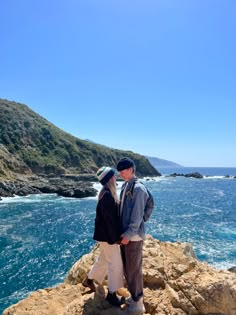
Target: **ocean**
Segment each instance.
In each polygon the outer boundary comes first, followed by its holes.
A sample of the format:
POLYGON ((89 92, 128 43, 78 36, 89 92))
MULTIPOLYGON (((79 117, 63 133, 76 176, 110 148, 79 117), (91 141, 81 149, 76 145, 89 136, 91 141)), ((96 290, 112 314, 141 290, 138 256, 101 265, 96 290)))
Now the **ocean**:
MULTIPOLYGON (((84 254, 91 250, 94 244, 92 239, 96 202, 96 198, 77 199, 60 197, 51 194, 25 196, 24 197, 4 198, 0 203, 0 314, 8 306, 26 297, 29 293, 38 289, 54 286, 62 282, 72 265, 84 254)), ((145 183, 154 196, 156 206, 151 218, 146 225, 146 232, 161 241, 178 241, 191 243, 199 260, 204 261, 219 269, 227 269, 236 265, 236 177, 236 168, 159 168, 163 176, 152 179, 146 179, 145 183), (167 176, 175 172, 187 174, 196 171, 204 175, 203 179, 167 176)), ((100 188, 99 183, 94 186, 100 188)))

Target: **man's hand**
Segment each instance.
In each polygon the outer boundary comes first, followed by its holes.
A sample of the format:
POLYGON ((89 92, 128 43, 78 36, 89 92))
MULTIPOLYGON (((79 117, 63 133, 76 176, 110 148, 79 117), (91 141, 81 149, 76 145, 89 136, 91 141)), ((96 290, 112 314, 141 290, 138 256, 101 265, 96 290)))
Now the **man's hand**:
POLYGON ((127 245, 129 243, 129 239, 128 239, 123 235, 121 235, 122 239, 121 240, 121 244, 123 245, 127 245))

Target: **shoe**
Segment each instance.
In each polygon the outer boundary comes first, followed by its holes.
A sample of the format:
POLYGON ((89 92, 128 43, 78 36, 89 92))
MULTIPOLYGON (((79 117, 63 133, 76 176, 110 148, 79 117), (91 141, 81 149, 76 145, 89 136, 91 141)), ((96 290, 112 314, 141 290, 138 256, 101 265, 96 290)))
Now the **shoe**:
POLYGON ((96 288, 94 283, 93 280, 88 278, 88 276, 86 276, 86 278, 82 281, 82 285, 85 287, 91 288, 90 289, 94 292, 96 292, 96 288))
POLYGON ((116 295, 116 292, 110 293, 109 291, 106 297, 106 299, 111 305, 119 307, 120 306, 125 303, 125 298, 122 297, 121 299, 117 297, 119 296, 116 295))
POLYGON ((128 313, 133 313, 137 314, 135 313, 141 314, 145 313, 145 308, 143 302, 143 298, 141 298, 137 301, 138 302, 134 301, 129 305, 128 309, 128 313))
POLYGON ((130 304, 134 303, 134 299, 133 301, 131 294, 130 296, 125 298, 125 304, 131 305, 130 304))

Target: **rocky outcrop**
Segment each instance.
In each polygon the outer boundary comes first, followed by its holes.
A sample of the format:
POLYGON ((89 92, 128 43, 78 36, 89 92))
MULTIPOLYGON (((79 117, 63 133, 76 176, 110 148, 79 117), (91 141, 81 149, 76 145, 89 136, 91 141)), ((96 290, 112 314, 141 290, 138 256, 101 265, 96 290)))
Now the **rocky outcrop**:
POLYGON ((71 177, 64 176, 55 178, 34 176, 28 177, 23 177, 13 180, 5 180, 0 181, 0 196, 5 197, 12 197, 15 195, 21 196, 25 196, 30 194, 51 193, 55 193, 61 196, 67 197, 82 198, 87 197, 96 196, 97 192, 92 186, 92 184, 89 180, 95 181, 95 176, 90 175, 83 175, 79 176, 75 176, 71 177))
MULTIPOLYGON (((179 243, 161 242, 148 236, 144 243, 143 258, 144 290, 144 301, 146 309, 146 314, 169 315, 236 315, 236 275, 228 271, 217 270, 205 263, 198 261, 190 244, 186 243, 179 243)), ((110 306, 104 299, 107 290, 106 281, 102 286, 98 286, 97 291, 95 294, 82 286, 81 282, 95 260, 98 254, 99 248, 95 247, 92 252, 84 256, 71 268, 64 283, 56 287, 42 290, 32 293, 29 297, 10 307, 3 312, 3 315, 97 315, 122 315, 129 314, 125 306, 121 309, 110 306)), ((128 293, 126 289, 119 290, 120 295, 127 296, 128 293)))
POLYGON ((181 176, 188 177, 199 178, 203 178, 203 175, 199 174, 201 173, 195 172, 194 173, 184 174, 180 173, 182 174, 176 173, 175 173, 168 175, 172 177, 181 176))
POLYGON ((25 196, 31 194, 37 194, 41 193, 40 190, 34 187, 33 187, 24 181, 11 181, 5 180, 7 181, 0 181, 0 196, 5 197, 12 197, 16 195, 21 196, 25 196))
POLYGON ((227 270, 234 273, 236 273, 236 266, 232 266, 232 267, 227 270))

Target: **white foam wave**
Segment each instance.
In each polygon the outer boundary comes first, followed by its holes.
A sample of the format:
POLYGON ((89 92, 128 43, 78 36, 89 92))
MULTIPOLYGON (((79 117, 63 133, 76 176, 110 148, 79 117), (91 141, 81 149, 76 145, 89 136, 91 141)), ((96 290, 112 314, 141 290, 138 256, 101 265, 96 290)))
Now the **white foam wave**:
POLYGON ((236 266, 236 260, 235 261, 231 261, 217 262, 209 264, 211 265, 215 268, 219 270, 227 270, 232 267, 235 266, 236 266))
POLYGON ((233 229, 225 226, 222 227, 222 225, 220 231, 223 235, 224 234, 228 236, 234 236, 232 237, 236 236, 236 228, 233 229))
POLYGON ((222 211, 222 209, 207 207, 205 206, 192 203, 191 202, 191 207, 200 208, 198 209, 206 210, 206 214, 211 215, 209 214, 221 213, 222 211))
POLYGON ((209 210, 210 212, 210 214, 220 213, 224 212, 220 209, 216 208, 213 208, 209 210))
POLYGON ((6 232, 14 226, 11 224, 7 224, 9 225, 0 225, 0 233, 1 235, 6 234, 8 233, 6 232))
POLYGON ((217 192, 216 190, 216 194, 221 197, 225 196, 225 192, 222 190, 218 190, 217 192))
POLYGON ((97 190, 97 191, 101 191, 100 190, 102 187, 103 186, 99 183, 93 183, 93 188, 97 190))
POLYGON ((191 203, 191 206, 197 208, 204 209, 208 211, 211 211, 211 208, 209 207, 204 206, 197 204, 191 203))
POLYGON ((152 182, 155 181, 153 182, 167 180, 168 178, 166 176, 162 175, 163 176, 153 177, 144 177, 143 176, 142 181, 147 181, 152 182))
POLYGON ((187 214, 179 215, 179 217, 186 218, 191 217, 195 217, 201 215, 199 212, 195 212, 195 213, 190 214, 192 213, 187 214))
POLYGON ((92 196, 84 198, 84 199, 89 200, 97 200, 97 196, 98 194, 96 196, 92 196))
POLYGON ((209 180, 214 179, 235 179, 234 176, 228 176, 216 175, 212 176, 214 175, 208 176, 209 175, 205 175, 204 174, 203 179, 211 179, 209 180))
MULTIPOLYGON (((173 185, 174 182, 176 182, 176 178, 174 177, 163 176, 159 176, 157 177, 144 177, 140 179, 139 180, 144 183, 148 185, 150 182, 150 185, 154 186, 155 184, 156 183, 160 183, 166 185, 173 185)), ((125 182, 121 182, 122 185, 125 182)))
POLYGON ((224 176, 210 176, 206 175, 202 177, 204 178, 202 179, 223 179, 226 177, 224 176))
POLYGON ((17 243, 21 245, 17 248, 15 249, 19 252, 22 252, 27 249, 32 248, 35 246, 33 245, 38 243, 38 240, 34 237, 33 236, 23 237, 19 235, 12 234, 8 236, 10 237, 9 238, 13 240, 14 243, 17 243))
MULTIPOLYGON (((97 190, 97 196, 95 197, 89 197, 85 199, 97 199, 97 197, 99 193, 99 192, 102 188, 102 185, 101 184, 96 182, 97 183, 93 183, 93 188, 97 190)), ((119 195, 121 188, 121 187, 124 182, 123 181, 119 181, 119 180, 116 182, 117 186, 117 194, 119 195)))
POLYGON ((17 196, 17 195, 13 197, 0 197, 3 199, 0 202, 4 204, 5 203, 31 203, 40 202, 45 199, 46 199, 49 201, 51 197, 51 201, 55 201, 58 197, 57 198, 57 194, 32 194, 34 195, 21 196, 17 196))
POLYGON ((14 300, 15 299, 20 300, 24 298, 32 292, 30 292, 25 288, 23 288, 14 292, 10 295, 10 298, 14 300))

